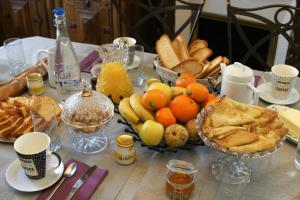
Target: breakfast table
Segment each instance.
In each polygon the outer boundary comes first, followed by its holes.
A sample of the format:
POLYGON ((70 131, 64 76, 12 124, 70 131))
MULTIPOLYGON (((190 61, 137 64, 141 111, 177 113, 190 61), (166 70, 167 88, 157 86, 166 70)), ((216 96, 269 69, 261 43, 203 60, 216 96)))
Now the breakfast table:
MULTIPOLYGON (((189 150, 180 150, 176 153, 167 152, 163 153, 159 153, 148 149, 136 142, 137 154, 137 159, 133 164, 126 166, 122 166, 116 163, 114 159, 112 146, 108 146, 103 152, 95 154, 89 155, 78 153, 73 150, 70 139, 63 123, 59 124, 58 132, 61 137, 62 147, 58 152, 62 158, 63 162, 73 159, 79 160, 91 166, 96 164, 99 168, 108 169, 109 173, 94 193, 91 199, 104 200, 160 200, 169 199, 165 191, 165 187, 166 177, 168 170, 166 166, 167 162, 172 159, 181 159, 192 163, 196 167, 197 171, 194 177, 195 181, 195 188, 191 199, 196 200, 200 199, 209 200, 214 199, 220 187, 220 183, 213 176, 211 172, 211 166, 213 161, 226 155, 210 148, 206 146, 196 146, 189 150)), ((245 200, 272 200, 276 199, 285 200, 293 200, 300 199, 300 173, 294 166, 294 161, 296 149, 296 145, 289 142, 285 141, 281 148, 266 157, 249 161, 250 166, 253 168, 253 172, 251 181, 247 186, 244 192, 245 200)), ((5 177, 6 169, 17 157, 15 152, 11 143, 0 143, 0 199, 36 199, 40 193, 38 192, 28 193, 20 192, 10 187, 6 182, 5 177)), ((27 63, 31 65, 37 62, 35 54, 39 49, 51 47, 55 44, 55 40, 41 37, 31 37, 23 39, 23 42, 27 63)), ((145 53, 144 60, 144 67, 145 79, 152 77, 158 77, 153 68, 153 60, 156 54, 145 53)), ((111 127, 105 133, 108 138, 112 140, 118 135, 124 132, 125 126, 117 123, 119 115, 115 114, 111 127)), ((79 59, 83 57, 98 46, 93 45, 74 43, 74 47, 79 59)), ((46 90, 45 94, 57 99, 56 90, 51 88, 46 81, 46 90)), ((0 46, 0 59, 6 59, 5 54, 5 49, 0 46)), ((300 101, 290 106, 294 108, 300 109, 300 101)), ((259 105, 264 106, 270 105, 260 100, 259 105)), ((300 91, 300 79, 295 87, 300 91)), ((141 94, 144 87, 136 88, 141 94)), ((85 73, 82 77, 89 78, 90 74, 85 73)), ((261 75, 261 72, 256 71, 256 75, 261 75)))

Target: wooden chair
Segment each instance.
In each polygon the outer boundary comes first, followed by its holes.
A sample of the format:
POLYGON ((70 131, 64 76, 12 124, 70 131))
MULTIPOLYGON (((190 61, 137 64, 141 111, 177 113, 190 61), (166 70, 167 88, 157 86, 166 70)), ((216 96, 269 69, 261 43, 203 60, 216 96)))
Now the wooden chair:
POLYGON ((113 8, 115 8, 118 14, 119 14, 120 26, 125 25, 126 31, 122 31, 123 27, 121 30, 122 35, 128 34, 127 36, 134 37, 137 41, 137 43, 143 45, 146 51, 151 52, 155 52, 155 42, 161 35, 165 33, 172 39, 173 39, 179 34, 190 24, 191 26, 191 31, 187 42, 190 42, 192 36, 205 2, 204 0, 200 0, 198 4, 182 0, 172 1, 163 1, 164 2, 180 2, 180 5, 158 5, 161 1, 153 0, 129 0, 125 1, 119 0, 111 0, 113 8), (186 19, 180 27, 175 32, 174 24, 175 26, 175 14, 174 14, 176 10, 186 10, 191 12, 190 16, 186 19), (124 1, 127 5, 125 6, 130 7, 130 12, 134 12, 134 8, 142 13, 138 20, 133 20, 132 17, 133 13, 129 13, 125 11, 124 6, 124 1), (159 26, 151 26, 151 20, 155 20, 159 26), (154 41, 149 41, 145 35, 151 35, 154 41), (140 28, 144 25, 146 25, 146 28, 140 28))
MULTIPOLYGON (((296 12, 300 14, 300 8, 295 7, 287 5, 279 4, 270 5, 254 8, 242 8, 236 7, 230 4, 230 0, 226 0, 227 5, 228 29, 228 37, 229 57, 232 62, 233 58, 233 40, 236 38, 233 38, 232 33, 233 32, 232 28, 235 28, 241 40, 247 49, 246 53, 242 57, 238 58, 240 60, 233 60, 234 61, 239 61, 246 64, 250 57, 254 58, 264 70, 269 70, 272 65, 274 60, 269 60, 263 59, 261 55, 257 51, 260 47, 275 38, 276 42, 280 34, 288 42, 289 46, 289 53, 291 63, 300 63, 300 49, 299 45, 295 43, 291 35, 291 31, 300 26, 300 23, 295 23, 294 21, 296 12), (247 19, 257 20, 265 25, 269 31, 269 33, 255 42, 250 42, 249 37, 244 30, 241 25, 241 18, 237 17, 247 17, 247 19), (271 20, 257 13, 257 11, 262 12, 268 11, 273 13, 274 18, 275 19, 271 20), (286 12, 290 14, 290 19, 286 22, 282 22, 279 17, 282 12, 286 12)), ((295 65, 299 70, 300 66, 296 66, 295 65)))

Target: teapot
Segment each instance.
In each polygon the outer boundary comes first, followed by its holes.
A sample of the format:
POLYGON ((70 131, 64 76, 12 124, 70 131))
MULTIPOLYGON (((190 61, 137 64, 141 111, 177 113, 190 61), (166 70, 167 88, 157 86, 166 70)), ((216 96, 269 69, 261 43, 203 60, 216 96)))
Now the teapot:
POLYGON ((258 91, 254 86, 254 80, 255 82, 254 74, 252 69, 238 62, 234 62, 236 63, 226 66, 225 64, 221 63, 222 80, 221 87, 221 95, 225 95, 233 99, 242 103, 252 104, 256 104, 258 103, 259 95, 258 91))

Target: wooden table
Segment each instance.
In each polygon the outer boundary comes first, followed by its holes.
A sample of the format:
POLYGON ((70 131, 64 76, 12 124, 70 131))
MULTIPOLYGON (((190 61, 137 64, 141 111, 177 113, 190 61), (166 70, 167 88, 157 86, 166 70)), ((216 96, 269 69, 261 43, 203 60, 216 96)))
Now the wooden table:
MULTIPOLYGON (((195 175, 195 189, 191 199, 196 200, 202 199, 207 200, 214 199, 215 195, 219 189, 220 183, 214 179, 211 173, 211 164, 218 158, 226 156, 206 146, 199 146, 187 151, 180 151, 177 153, 157 153, 144 148, 137 144, 137 159, 134 164, 127 166, 120 166, 114 161, 112 149, 109 147, 102 153, 91 155, 86 155, 74 152, 72 148, 68 135, 63 125, 60 125, 59 132, 62 138, 62 147, 58 152, 61 156, 64 162, 70 159, 76 159, 91 165, 95 164, 99 167, 109 169, 109 174, 93 195, 92 199, 103 200, 164 200, 168 199, 164 189, 167 171, 166 164, 171 159, 180 159, 185 160, 194 164, 198 171, 195 175)), ((293 200, 300 199, 300 172, 296 171, 294 165, 294 161, 296 146, 286 141, 282 147, 271 155, 257 160, 250 161, 250 164, 253 168, 253 176, 245 191, 245 200, 293 200)), ((25 193, 19 192, 9 187, 5 180, 5 172, 10 163, 17 158, 12 144, 0 143, 0 199, 35 199, 39 193, 25 193)), ((152 61, 155 55, 151 54, 145 54, 145 70, 146 78, 157 76, 152 68, 152 61)), ((111 139, 123 132, 124 126, 117 124, 118 114, 114 118, 113 126, 105 134, 111 139)), ((46 94, 56 97, 56 91, 48 86, 46 94)), ((47 40, 50 46, 49 39, 45 39, 38 37, 40 41, 47 40)), ((300 108, 299 102, 292 107, 300 108)), ((300 89, 300 80, 297 84, 298 91, 300 89)), ((0 56, 4 49, 0 48, 0 56)), ((260 105, 268 105, 260 101, 260 105)), ((86 46, 82 44, 75 44, 79 46, 86 46)))

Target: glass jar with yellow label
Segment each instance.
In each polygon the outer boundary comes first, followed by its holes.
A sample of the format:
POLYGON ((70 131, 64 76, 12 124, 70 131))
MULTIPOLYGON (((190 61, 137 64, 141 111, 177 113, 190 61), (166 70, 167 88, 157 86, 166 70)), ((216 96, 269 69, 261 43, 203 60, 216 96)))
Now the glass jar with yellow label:
POLYGON ((30 73, 30 74, 26 76, 27 83, 27 87, 30 94, 33 95, 39 95, 43 94, 45 90, 42 75, 39 73, 33 72, 35 73, 30 73))
POLYGON ((135 161, 136 157, 136 155, 135 144, 132 136, 125 134, 124 134, 117 136, 115 139, 114 155, 116 162, 117 162, 122 165, 127 165, 131 164, 135 161))

